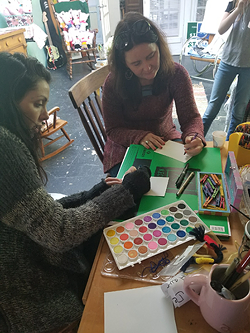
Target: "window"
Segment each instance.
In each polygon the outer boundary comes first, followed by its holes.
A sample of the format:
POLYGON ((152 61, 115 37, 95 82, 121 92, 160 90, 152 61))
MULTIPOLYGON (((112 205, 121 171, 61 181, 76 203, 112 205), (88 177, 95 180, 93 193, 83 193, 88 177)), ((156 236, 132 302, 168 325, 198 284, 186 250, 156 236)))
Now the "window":
POLYGON ((198 0, 197 8, 196 17, 196 21, 198 22, 202 22, 204 17, 205 11, 207 0, 198 0))

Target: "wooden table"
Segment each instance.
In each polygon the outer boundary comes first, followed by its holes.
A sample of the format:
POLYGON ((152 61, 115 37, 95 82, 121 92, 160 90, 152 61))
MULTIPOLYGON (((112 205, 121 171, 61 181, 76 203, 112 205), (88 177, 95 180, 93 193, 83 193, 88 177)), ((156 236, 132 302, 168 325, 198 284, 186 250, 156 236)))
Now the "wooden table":
MULTIPOLYGON (((96 256, 95 260, 85 292, 83 296, 85 307, 79 328, 77 333, 104 333, 104 293, 114 291, 137 288, 149 286, 153 284, 134 280, 117 278, 111 278, 102 276, 101 273, 103 263, 109 251, 106 241, 102 237, 96 256)), ((175 309, 175 316, 177 328, 179 333, 213 333, 218 332, 209 326, 203 318, 197 305, 191 301, 190 301, 181 307, 175 309)), ((244 230, 237 213, 235 213, 230 215, 230 223, 232 235, 228 240, 223 241, 223 243, 231 253, 236 252, 235 241, 240 244, 244 230)), ((224 170, 227 154, 227 142, 225 146, 221 151, 223 171, 224 170)), ((250 319, 248 319, 247 327, 238 333, 250 333, 250 319)), ((208 146, 212 146, 211 141, 208 146)), ((184 244, 180 246, 186 246, 184 244)))

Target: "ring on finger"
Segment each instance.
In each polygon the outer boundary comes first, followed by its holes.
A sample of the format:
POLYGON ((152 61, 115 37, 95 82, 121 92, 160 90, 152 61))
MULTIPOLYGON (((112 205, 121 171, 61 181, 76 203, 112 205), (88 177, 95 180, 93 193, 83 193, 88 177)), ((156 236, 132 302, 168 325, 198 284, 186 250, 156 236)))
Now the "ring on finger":
POLYGON ((150 142, 147 140, 144 142, 147 144, 150 142))

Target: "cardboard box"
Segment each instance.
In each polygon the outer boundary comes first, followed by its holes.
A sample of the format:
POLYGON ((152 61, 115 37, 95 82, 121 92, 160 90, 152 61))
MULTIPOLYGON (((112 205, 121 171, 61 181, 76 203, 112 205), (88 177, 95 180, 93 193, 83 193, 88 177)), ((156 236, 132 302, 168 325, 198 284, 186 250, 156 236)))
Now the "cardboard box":
MULTIPOLYGON (((229 202, 230 203, 235 207, 240 210, 240 203, 242 198, 243 192, 243 186, 241 178, 239 172, 234 152, 229 150, 227 160, 224 173, 226 182, 226 185, 229 202)), ((231 212, 236 212, 236 210, 232 207, 230 207, 231 212)))

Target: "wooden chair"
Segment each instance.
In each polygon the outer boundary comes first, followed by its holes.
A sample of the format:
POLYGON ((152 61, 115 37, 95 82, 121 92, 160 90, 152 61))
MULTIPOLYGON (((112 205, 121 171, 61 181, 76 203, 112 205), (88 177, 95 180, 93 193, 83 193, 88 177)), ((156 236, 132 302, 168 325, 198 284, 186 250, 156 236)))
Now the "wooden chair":
POLYGON ((63 120, 57 117, 57 113, 60 109, 60 108, 56 106, 48 112, 50 116, 52 115, 53 120, 51 126, 47 122, 44 126, 41 133, 42 140, 41 147, 41 152, 42 156, 39 161, 43 161, 57 154, 62 151, 71 144, 71 143, 75 141, 69 137, 69 136, 63 127, 68 123, 66 120, 63 120), (49 146, 57 141, 64 137, 68 140, 65 144, 62 145, 58 148, 47 154, 45 152, 45 148, 49 146), (63 134, 52 138, 50 137, 57 132, 57 131, 61 130, 62 133, 63 134), (46 139, 50 141, 46 144, 43 143, 46 139))
MULTIPOLYGON (((67 63, 66 67, 69 76, 71 80, 73 71, 72 66, 76 64, 86 63, 91 69, 95 69, 93 65, 96 61, 96 51, 97 53, 96 44, 96 34, 98 33, 98 29, 89 30, 93 35, 93 39, 89 45, 85 49, 77 50, 71 50, 65 38, 65 34, 57 18, 57 14, 59 14, 66 11, 67 13, 70 9, 75 11, 80 10, 84 13, 89 13, 88 2, 75 1, 69 2, 71 1, 65 1, 67 2, 62 2, 54 4, 51 3, 53 14, 53 18, 56 23, 57 28, 60 33, 62 41, 62 46, 67 58, 67 63)), ((87 20, 90 27, 90 19, 87 20)))
POLYGON ((103 123, 102 115, 101 96, 101 88, 103 84, 105 79, 109 72, 108 65, 106 65, 94 71, 86 76, 80 80, 69 89, 69 95, 75 109, 77 109, 84 127, 95 150, 99 158, 103 163, 103 158, 104 146, 107 139, 106 134, 103 123))

